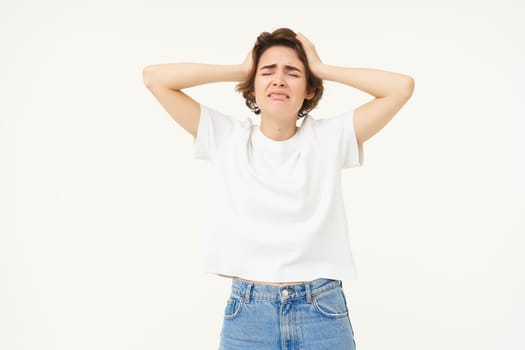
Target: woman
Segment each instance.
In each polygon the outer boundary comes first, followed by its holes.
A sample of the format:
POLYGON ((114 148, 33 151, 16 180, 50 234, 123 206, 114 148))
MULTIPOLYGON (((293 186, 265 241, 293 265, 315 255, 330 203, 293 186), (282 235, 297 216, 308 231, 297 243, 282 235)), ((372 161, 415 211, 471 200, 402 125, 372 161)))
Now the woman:
POLYGON ((362 145, 388 123, 413 94, 414 82, 410 76, 379 70, 330 66, 321 61, 313 44, 302 35, 284 27, 259 36, 250 54, 241 65, 219 65, 188 63, 162 64, 145 67, 143 74, 146 85, 175 121, 194 136, 194 157, 212 161, 214 174, 214 185, 202 231, 202 257, 204 271, 232 279, 232 289, 226 305, 219 349, 356 349, 345 295, 342 288, 342 280, 356 278, 348 236, 340 179, 341 169, 362 165, 363 158, 362 145), (194 86, 225 81, 236 81, 248 107, 262 118, 260 125, 227 116, 197 102, 181 90, 194 86), (333 118, 313 119, 308 114, 317 104, 323 93, 322 80, 335 81, 371 94, 375 98, 356 109, 333 118))

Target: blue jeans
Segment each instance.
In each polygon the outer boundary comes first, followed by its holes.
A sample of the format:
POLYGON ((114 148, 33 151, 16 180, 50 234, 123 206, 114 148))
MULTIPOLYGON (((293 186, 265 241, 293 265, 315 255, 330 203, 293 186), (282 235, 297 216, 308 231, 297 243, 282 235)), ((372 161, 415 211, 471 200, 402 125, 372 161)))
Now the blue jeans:
POLYGON ((320 278, 300 285, 276 286, 253 283, 233 278, 231 293, 226 303, 222 328, 220 336, 220 350, 325 350, 355 350, 354 334, 350 320, 346 299, 342 287, 342 282, 338 280, 320 278))

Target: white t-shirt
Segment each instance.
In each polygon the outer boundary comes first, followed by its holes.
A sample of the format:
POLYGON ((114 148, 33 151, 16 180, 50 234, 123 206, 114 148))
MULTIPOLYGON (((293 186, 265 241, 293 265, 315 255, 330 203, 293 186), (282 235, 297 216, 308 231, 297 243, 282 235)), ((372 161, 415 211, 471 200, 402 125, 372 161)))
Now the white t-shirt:
POLYGON ((307 115, 292 137, 283 141, 277 141, 269 138, 260 131, 260 126, 248 118, 242 122, 202 105, 197 135, 193 145, 195 158, 209 160, 213 165, 213 184, 201 229, 202 257, 202 267, 205 272, 219 275, 234 276, 250 280, 272 282, 306 281, 318 278, 344 279, 356 279, 356 273, 350 245, 341 187, 341 169, 362 165, 363 159, 362 148, 358 146, 353 126, 353 116, 351 112, 330 119, 314 119, 307 115))

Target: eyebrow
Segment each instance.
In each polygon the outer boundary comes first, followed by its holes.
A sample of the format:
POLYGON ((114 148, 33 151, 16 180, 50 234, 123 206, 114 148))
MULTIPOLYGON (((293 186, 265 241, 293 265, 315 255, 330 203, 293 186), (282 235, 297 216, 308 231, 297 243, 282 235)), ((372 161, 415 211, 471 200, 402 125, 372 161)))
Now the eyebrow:
MULTIPOLYGON (((297 71, 301 73, 303 72, 298 68, 294 66, 290 65, 285 65, 285 70, 290 71, 297 71)), ((273 69, 277 67, 277 64, 268 64, 270 65, 266 65, 260 68, 260 70, 269 69, 273 69)))

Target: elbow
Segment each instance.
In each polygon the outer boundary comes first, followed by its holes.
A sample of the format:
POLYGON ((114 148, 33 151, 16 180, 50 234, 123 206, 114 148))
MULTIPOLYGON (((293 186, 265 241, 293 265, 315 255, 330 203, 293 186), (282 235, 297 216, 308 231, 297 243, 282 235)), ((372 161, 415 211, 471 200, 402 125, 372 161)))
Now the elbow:
POLYGON ((142 72, 142 76, 144 84, 148 87, 149 87, 153 86, 154 82, 154 76, 155 66, 153 65, 149 65, 145 67, 144 67, 142 72))
POLYGON ((407 100, 411 97, 414 91, 415 87, 415 81, 412 77, 404 75, 403 80, 401 85, 399 91, 403 98, 407 100))

